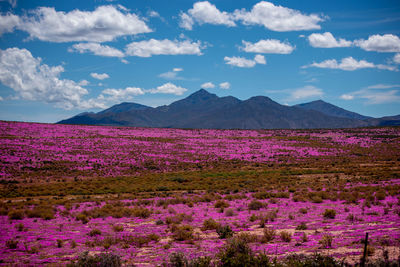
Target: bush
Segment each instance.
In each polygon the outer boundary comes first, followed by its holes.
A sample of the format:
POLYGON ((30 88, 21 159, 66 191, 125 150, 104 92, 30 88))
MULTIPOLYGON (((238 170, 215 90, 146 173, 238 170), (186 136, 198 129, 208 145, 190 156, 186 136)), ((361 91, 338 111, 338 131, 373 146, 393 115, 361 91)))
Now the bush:
POLYGON ((268 257, 263 254, 259 254, 257 257, 250 248, 245 240, 237 238, 232 238, 228 240, 226 245, 220 251, 217 256, 220 262, 221 267, 222 266, 238 267, 245 266, 263 266, 267 267, 271 265, 268 257))
POLYGON ((295 228, 297 229, 295 230, 307 230, 307 226, 305 222, 303 222, 295 228))
POLYGON ((87 234, 92 237, 94 236, 101 235, 101 231, 98 229, 93 229, 87 234))
POLYGON ((332 209, 326 209, 323 214, 323 217, 329 219, 334 219, 336 215, 336 211, 332 209))
POLYGON ((174 225, 173 226, 171 230, 173 232, 173 236, 174 240, 179 241, 192 240, 193 238, 193 228, 189 225, 182 225, 178 226, 174 225))
POLYGON ((16 227, 17 231, 21 232, 25 230, 25 228, 23 224, 21 223, 17 224, 16 227))
POLYGON ((300 208, 299 211, 300 213, 305 214, 309 211, 305 208, 300 208))
POLYGON ((8 216, 10 220, 22 220, 24 218, 24 214, 23 211, 19 210, 13 210, 8 213, 8 216))
POLYGON ((286 231, 282 231, 280 232, 280 236, 282 240, 282 241, 286 242, 290 242, 292 237, 291 233, 290 233, 286 231))
POLYGON ((172 253, 169 258, 169 265, 167 266, 178 267, 207 267, 211 266, 211 258, 209 257, 201 257, 190 260, 186 258, 184 254, 181 252, 177 253, 172 253))
POLYGON ((234 210, 230 208, 231 209, 226 209, 225 212, 225 216, 230 217, 234 216, 235 215, 234 210))
POLYGON ((114 225, 113 228, 114 231, 117 232, 122 232, 124 229, 123 225, 114 225))
POLYGON ((53 207, 49 206, 37 206, 32 209, 33 210, 28 210, 26 211, 27 215, 27 217, 32 218, 41 218, 45 220, 49 220, 54 219, 54 212, 53 207))
POLYGON ((222 208, 222 209, 226 208, 230 206, 229 203, 225 202, 227 201, 222 200, 218 200, 214 205, 215 208, 222 208))
POLYGON ((254 201, 251 201, 248 205, 249 210, 258 210, 264 207, 265 205, 261 202, 256 200, 252 200, 254 201))
POLYGON ((80 221, 84 224, 88 223, 89 220, 88 219, 86 215, 82 213, 78 214, 77 214, 75 218, 76 218, 76 220, 80 221))
POLYGON ((79 255, 77 262, 72 262, 74 263, 69 264, 69 266, 74 267, 117 267, 122 266, 121 258, 118 255, 110 253, 103 253, 96 255, 89 255, 89 254, 88 250, 79 255))
POLYGON ((223 226, 219 226, 216 230, 217 234, 218 234, 220 239, 225 239, 233 236, 233 232, 230 226, 229 225, 225 225, 223 226))
POLYGON ((321 248, 331 248, 332 246, 333 236, 329 234, 325 234, 319 241, 320 245, 321 243, 321 248))
POLYGON ((10 239, 12 240, 7 240, 6 243, 6 247, 10 249, 16 249, 18 245, 18 240, 14 240, 10 239))
POLYGON ((275 238, 276 232, 274 229, 270 228, 264 228, 263 235, 263 236, 261 240, 262 243, 267 243, 271 241, 275 238))
POLYGON ((62 248, 63 246, 63 240, 59 239, 57 239, 57 246, 58 248, 62 248))
POLYGON ((216 222, 214 219, 210 218, 211 219, 207 219, 203 221, 203 226, 201 228, 202 231, 211 230, 215 230, 219 228, 220 227, 220 223, 216 222))

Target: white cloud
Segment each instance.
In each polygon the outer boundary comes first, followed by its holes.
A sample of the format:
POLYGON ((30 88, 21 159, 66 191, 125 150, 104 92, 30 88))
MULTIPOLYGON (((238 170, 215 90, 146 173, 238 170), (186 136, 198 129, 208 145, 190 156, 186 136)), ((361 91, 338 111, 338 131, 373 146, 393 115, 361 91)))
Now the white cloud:
POLYGON ((400 84, 375 84, 377 85, 372 85, 365 88, 367 89, 385 89, 396 88, 400 87, 400 84))
POLYGON ((20 18, 17 16, 9 13, 5 15, 0 15, 0 36, 5 33, 14 31, 15 28, 19 26, 20 22, 20 18))
POLYGON ((357 98, 366 100, 366 104, 377 104, 396 103, 400 103, 400 99, 399 90, 384 90, 392 88, 400 87, 400 85, 396 84, 378 84, 376 85, 372 85, 357 91, 346 94, 341 95, 340 99, 341 98, 345 100, 352 100, 357 98))
POLYGON ((400 53, 398 53, 396 54, 395 55, 393 58, 393 61, 398 64, 400 64, 400 53))
POLYGON ((176 85, 171 83, 166 83, 154 89, 147 90, 147 92, 154 93, 173 94, 178 95, 182 95, 185 91, 186 93, 187 89, 176 85))
POLYGON ((255 66, 256 64, 256 62, 254 60, 248 59, 241 57, 229 57, 225 56, 224 59, 226 62, 226 64, 238 67, 247 68, 251 68, 255 66))
POLYGON ((187 40, 183 41, 172 41, 167 39, 161 40, 150 39, 146 41, 133 42, 127 45, 126 50, 126 54, 131 56, 146 57, 150 57, 153 55, 201 55, 201 42, 191 42, 187 40))
POLYGON ((201 88, 206 89, 210 89, 215 88, 215 85, 211 82, 205 82, 207 83, 203 83, 201 86, 201 88))
POLYGON ((353 100, 354 98, 354 96, 349 94, 342 94, 340 97, 341 99, 346 100, 353 100))
POLYGON ((364 50, 368 51, 385 52, 400 52, 400 39, 399 37, 392 34, 385 34, 383 35, 376 35, 368 36, 370 37, 366 40, 362 40, 364 39, 354 41, 355 44, 364 50))
POLYGON ((185 13, 181 13, 180 15, 180 19, 179 26, 187 30, 192 30, 194 22, 192 17, 185 13))
POLYGON ((0 101, 3 101, 4 100, 3 97, 0 96, 0 101))
POLYGON ((80 53, 92 52, 94 54, 99 56, 112 57, 117 57, 121 58, 124 57, 124 53, 121 51, 115 48, 106 45, 102 45, 97 43, 77 43, 79 44, 75 44, 68 50, 71 52, 76 51, 80 53))
POLYGON ((196 2, 191 9, 188 10, 187 13, 181 13, 180 16, 181 20, 180 21, 180 27, 184 28, 191 31, 195 21, 201 25, 206 23, 216 25, 223 25, 231 27, 236 26, 235 22, 234 22, 232 14, 226 12, 222 12, 217 9, 215 5, 212 4, 207 1, 201 2, 196 2))
POLYGON ((310 44, 312 47, 323 48, 347 47, 351 46, 353 42, 340 38, 338 41, 330 32, 326 32, 322 34, 316 33, 314 33, 308 36, 308 40, 310 44))
POLYGON ((100 73, 90 73, 90 75, 94 78, 99 80, 103 80, 109 78, 109 75, 106 73, 98 74, 100 73))
POLYGON ((321 29, 319 23, 326 19, 316 14, 306 15, 297 10, 292 9, 281 6, 275 6, 273 3, 262 1, 253 6, 252 11, 240 10, 236 10, 234 13, 235 20, 240 20, 246 25, 261 25, 270 30, 282 32, 289 31, 297 31, 304 30, 321 29))
POLYGON ((160 74, 159 77, 169 80, 182 80, 185 78, 178 76, 178 72, 184 71, 183 70, 183 68, 174 68, 172 69, 174 70, 163 73, 160 74))
POLYGON ((41 7, 33 11, 33 16, 27 17, 23 21, 18 28, 29 33, 31 38, 36 38, 43 41, 56 42, 89 41, 87 42, 102 42, 111 41, 118 37, 143 33, 147 33, 152 31, 143 20, 133 13, 129 13, 123 8, 109 5, 107 6, 99 6, 93 11, 81 11, 77 9, 67 12, 57 11, 51 7, 41 7))
POLYGON ((89 104, 81 99, 89 92, 77 83, 71 80, 65 79, 60 79, 60 75, 65 69, 61 66, 56 66, 52 67, 42 63, 41 58, 35 58, 27 49, 11 48, 4 50, 0 50, 0 81, 6 86, 11 88, 17 93, 17 97, 25 100, 40 101, 47 103, 54 103, 57 107, 61 107, 65 109, 71 109, 77 107, 87 106, 89 104))
POLYGON ((133 96, 142 95, 144 94, 144 92, 141 88, 133 87, 128 87, 124 89, 106 89, 102 91, 102 95, 100 95, 98 99, 103 99, 107 101, 116 102, 124 101, 132 99, 133 96))
POLYGON ((259 64, 264 64, 264 65, 266 64, 266 60, 264 56, 262 55, 257 55, 254 57, 254 61, 259 64))
POLYGON ((358 61, 352 57, 346 57, 348 58, 343 58, 340 63, 335 60, 337 59, 332 59, 323 61, 319 63, 315 63, 315 62, 309 65, 303 66, 302 68, 314 67, 321 68, 335 69, 339 69, 347 71, 352 71, 360 69, 369 68, 374 68, 393 71, 397 71, 397 68, 393 66, 386 65, 380 64, 376 64, 363 60, 358 61))
POLYGON ((147 14, 151 17, 160 17, 159 13, 153 10, 152 10, 147 14))
POLYGON ((290 54, 296 48, 287 43, 282 43, 281 41, 274 39, 268 39, 264 40, 261 40, 255 43, 248 42, 246 41, 242 41, 244 47, 240 48, 246 52, 259 53, 263 53, 284 54, 290 54))
POLYGON ((220 83, 219 86, 221 89, 230 89, 231 84, 228 82, 222 82, 224 83, 220 83))
POLYGON ((260 55, 256 55, 254 59, 248 59, 241 57, 224 57, 224 59, 226 62, 226 64, 238 67, 246 68, 250 68, 254 67, 257 63, 260 64, 266 64, 266 61, 264 56, 260 55))
POLYGON ((90 82, 86 80, 82 80, 77 84, 81 86, 86 86, 90 84, 90 82))
POLYGON ((288 101, 292 101, 311 98, 318 97, 322 97, 323 95, 323 90, 314 86, 309 85, 301 88, 296 89, 290 92, 290 95, 288 101))

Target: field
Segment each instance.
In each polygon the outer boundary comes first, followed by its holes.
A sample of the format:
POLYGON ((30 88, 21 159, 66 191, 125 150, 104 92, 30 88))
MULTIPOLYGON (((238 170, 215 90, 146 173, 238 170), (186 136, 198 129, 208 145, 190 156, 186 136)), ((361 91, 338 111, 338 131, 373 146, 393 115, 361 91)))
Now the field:
POLYGON ((238 247, 243 246, 243 253, 261 261, 262 255, 271 259, 286 259, 291 255, 325 255, 349 264, 358 264, 363 253, 365 233, 369 234, 367 253, 369 262, 397 260, 400 256, 400 127, 323 130, 199 130, 99 127, 24 123, 0 121, 0 265, 65 265, 79 259, 119 257, 123 265, 150 266, 168 264, 175 266, 180 259, 199 263, 229 266, 228 261, 239 257, 238 247))

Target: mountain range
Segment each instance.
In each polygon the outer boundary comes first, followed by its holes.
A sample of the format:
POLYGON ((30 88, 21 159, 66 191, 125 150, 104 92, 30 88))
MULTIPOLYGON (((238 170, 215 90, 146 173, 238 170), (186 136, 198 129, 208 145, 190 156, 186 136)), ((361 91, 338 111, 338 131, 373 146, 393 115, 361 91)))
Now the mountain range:
POLYGON ((82 113, 57 123, 64 124, 76 124, 93 125, 174 128, 197 128, 220 129, 298 129, 321 128, 348 128, 372 126, 400 125, 400 115, 391 117, 375 118, 361 115, 320 100, 293 106, 282 105, 265 96, 255 96, 243 101, 231 96, 220 97, 205 90, 201 89, 183 99, 174 102, 169 105, 160 106, 155 108, 135 103, 125 102, 96 113, 88 112, 82 113))

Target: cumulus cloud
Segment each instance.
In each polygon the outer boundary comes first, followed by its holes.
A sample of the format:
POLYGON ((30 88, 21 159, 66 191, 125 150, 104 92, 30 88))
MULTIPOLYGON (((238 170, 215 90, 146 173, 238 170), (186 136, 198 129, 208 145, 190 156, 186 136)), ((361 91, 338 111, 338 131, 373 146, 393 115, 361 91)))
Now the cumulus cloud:
POLYGON ((254 61, 259 64, 264 64, 264 65, 266 64, 266 60, 264 56, 262 55, 257 55, 254 57, 254 61))
POLYGON ((221 89, 227 89, 225 90, 230 89, 231 84, 228 82, 222 82, 224 83, 220 83, 219 86, 221 89))
POLYGON ((360 69, 369 68, 375 68, 385 70, 393 71, 397 71, 397 68, 393 66, 386 65, 380 64, 376 64, 363 60, 358 61, 352 57, 346 57, 348 58, 343 58, 340 63, 335 59, 331 59, 323 61, 319 63, 315 63, 315 62, 309 65, 303 66, 302 68, 314 67, 321 68, 335 69, 339 69, 347 71, 352 71, 360 69))
POLYGON ((76 52, 83 53, 90 52, 94 54, 95 55, 109 57, 116 57, 120 58, 124 57, 124 53, 121 51, 115 48, 106 45, 102 45, 98 43, 77 43, 79 44, 75 44, 68 50, 71 52, 78 51, 76 52))
POLYGON ((156 88, 147 90, 147 92, 154 93, 152 94, 157 93, 170 94, 181 95, 187 91, 187 89, 176 85, 172 83, 166 83, 156 88))
POLYGON ((4 50, 0 50, 0 82, 6 86, 11 88, 17 93, 17 97, 25 100, 40 101, 47 103, 53 103, 58 107, 66 109, 71 109, 77 107, 87 107, 88 103, 81 98, 89 92, 74 81, 66 79, 62 79, 58 76, 65 70, 62 66, 56 66, 52 67, 42 63, 41 58, 34 58, 28 49, 10 48, 4 50))
POLYGON ((239 21, 246 25, 260 25, 270 30, 282 32, 289 31, 294 31, 320 29, 319 23, 324 21, 325 18, 316 14, 306 15, 297 10, 292 9, 281 6, 277 6, 272 3, 266 1, 262 1, 254 5, 250 11, 243 9, 238 10, 238 9, 231 13, 218 10, 216 6, 206 1, 194 3, 193 8, 180 14, 180 27, 184 28, 188 30, 192 30, 194 24, 197 23, 201 25, 207 23, 217 25, 224 25, 230 27, 236 26, 236 22, 239 21))
POLYGON ((211 82, 205 82, 207 83, 203 83, 201 86, 201 88, 206 89, 210 89, 215 88, 215 85, 211 82))
POLYGON ((29 34, 31 38, 35 38, 43 41, 56 42, 70 42, 74 41, 101 42, 111 41, 118 37, 143 33, 147 33, 152 31, 143 20, 133 13, 128 13, 126 9, 121 6, 117 7, 110 5, 97 7, 94 11, 83 11, 76 9, 69 12, 56 11, 53 7, 40 7, 33 11, 31 15, 24 18, 22 22, 18 25, 18 29, 25 31, 29 34))
POLYGON ((163 73, 160 74, 159 77, 169 80, 182 80, 185 78, 178 76, 178 72, 184 71, 183 70, 183 68, 174 68, 172 69, 174 70, 163 73))
POLYGON ((188 40, 182 41, 178 41, 176 40, 172 41, 167 39, 161 40, 150 39, 145 41, 133 42, 127 45, 126 50, 126 54, 131 56, 146 57, 150 57, 153 55, 201 55, 201 42, 192 42, 188 40))
POLYGON ((246 41, 242 41, 243 45, 245 46, 241 48, 241 49, 246 52, 258 53, 262 53, 283 54, 290 54, 295 48, 295 47, 288 43, 282 43, 281 41, 274 39, 267 39, 265 40, 261 40, 255 43, 248 42, 246 41))
POLYGON ((132 99, 133 96, 142 95, 144 94, 144 92, 141 88, 133 87, 128 87, 124 89, 107 89, 103 90, 101 95, 97 99, 104 100, 114 102, 124 101, 132 99))
POLYGON ((379 84, 377 85, 369 86, 360 90, 356 91, 346 94, 341 95, 340 98, 344 100, 362 99, 366 100, 365 104, 377 104, 396 103, 400 103, 400 99, 399 90, 385 90, 389 88, 400 87, 400 85, 389 85, 379 84))
POLYGON ((354 98, 354 96, 349 94, 342 94, 340 97, 341 99, 346 100, 353 100, 354 98))
POLYGON ((362 39, 354 41, 355 45, 359 46, 362 49, 367 51, 386 52, 400 52, 400 39, 399 37, 392 34, 385 34, 383 35, 374 35, 370 36, 366 41, 362 39))
POLYGON ((20 18, 17 16, 9 13, 5 15, 0 15, 0 36, 5 33, 14 31, 14 29, 18 27, 20 23, 20 18))
POLYGON ((314 86, 308 85, 301 88, 296 89, 291 91, 290 94, 288 101, 292 101, 311 98, 318 97, 322 97, 323 95, 323 90, 314 86))
POLYGON ((310 44, 312 47, 321 48, 327 48, 344 47, 348 47, 352 45, 352 42, 344 39, 340 38, 337 40, 330 32, 326 32, 322 34, 316 33, 314 33, 308 36, 308 40, 310 44))
POLYGON ((395 55, 393 58, 393 61, 398 64, 400 64, 400 53, 398 53, 396 54, 395 55))
POLYGON ((100 73, 90 73, 90 75, 94 78, 99 80, 103 80, 109 78, 109 75, 106 73, 98 74, 100 73))
POLYGON ((229 65, 239 67, 246 68, 250 68, 254 67, 257 63, 260 64, 266 64, 266 61, 264 56, 262 55, 256 55, 254 59, 248 59, 241 57, 224 57, 225 63, 229 65))
POLYGON ((180 27, 184 28, 188 30, 192 30, 194 23, 196 22, 201 25, 206 23, 210 24, 219 25, 223 25, 231 27, 236 25, 233 19, 233 15, 226 12, 222 12, 217 9, 215 5, 212 4, 207 1, 201 2, 196 2, 191 9, 188 10, 187 13, 180 13, 180 27))
POLYGON ((235 20, 239 20, 246 25, 260 25, 270 30, 279 32, 294 31, 306 30, 321 29, 319 23, 324 21, 325 18, 316 14, 309 15, 303 14, 299 11, 281 6, 277 6, 270 2, 262 1, 253 6, 252 11, 247 11, 244 9, 235 11, 234 14, 235 20))

